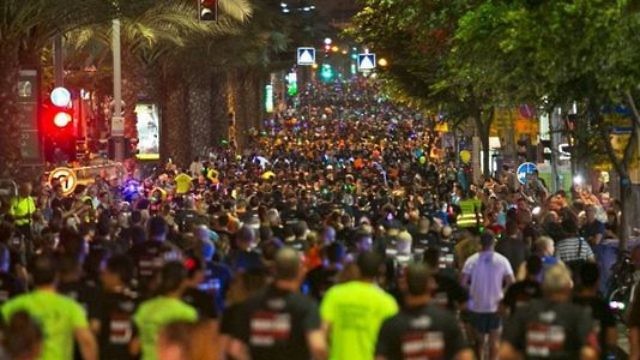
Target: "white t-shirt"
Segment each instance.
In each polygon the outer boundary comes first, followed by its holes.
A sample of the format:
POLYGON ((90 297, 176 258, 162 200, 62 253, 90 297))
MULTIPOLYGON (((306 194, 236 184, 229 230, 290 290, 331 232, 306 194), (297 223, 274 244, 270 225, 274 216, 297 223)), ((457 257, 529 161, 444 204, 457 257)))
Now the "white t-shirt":
POLYGON ((469 293, 470 297, 468 307, 470 311, 481 313, 492 313, 497 312, 499 303, 503 296, 503 285, 505 277, 509 276, 513 277, 514 274, 508 259, 502 255, 493 251, 485 251, 474 254, 467 259, 462 272, 469 277, 470 281, 469 293))

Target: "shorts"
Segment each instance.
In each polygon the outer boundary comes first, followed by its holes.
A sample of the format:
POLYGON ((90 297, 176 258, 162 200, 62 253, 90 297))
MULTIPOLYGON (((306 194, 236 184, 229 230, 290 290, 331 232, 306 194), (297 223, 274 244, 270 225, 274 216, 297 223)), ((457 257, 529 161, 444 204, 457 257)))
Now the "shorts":
POLYGON ((493 331, 498 330, 501 326, 501 319, 498 313, 483 313, 469 312, 468 315, 469 324, 477 331, 483 334, 487 334, 493 331))

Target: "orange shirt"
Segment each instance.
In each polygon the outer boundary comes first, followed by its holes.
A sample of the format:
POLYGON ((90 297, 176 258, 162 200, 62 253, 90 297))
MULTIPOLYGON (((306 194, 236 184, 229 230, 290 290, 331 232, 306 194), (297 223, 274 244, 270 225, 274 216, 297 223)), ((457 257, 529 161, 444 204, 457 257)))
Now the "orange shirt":
POLYGON ((305 265, 306 269, 310 270, 322 265, 322 260, 319 246, 314 246, 309 249, 305 255, 305 265))

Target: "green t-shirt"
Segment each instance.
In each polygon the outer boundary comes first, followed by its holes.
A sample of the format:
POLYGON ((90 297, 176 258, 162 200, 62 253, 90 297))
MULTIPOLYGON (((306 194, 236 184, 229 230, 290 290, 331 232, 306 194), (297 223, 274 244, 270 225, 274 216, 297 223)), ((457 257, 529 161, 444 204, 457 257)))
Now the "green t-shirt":
POLYGON ((322 320, 330 323, 331 333, 330 359, 369 360, 373 359, 378 332, 383 321, 387 318, 394 315, 398 312, 398 306, 394 298, 378 287, 373 284, 357 281, 353 281, 344 284, 335 286, 327 292, 322 302, 320 311, 322 320))
POLYGON ((17 297, 2 305, 1 311, 5 322, 9 320, 14 313, 24 311, 41 324, 44 337, 44 342, 40 360, 48 360, 73 359, 74 330, 88 328, 88 321, 84 309, 72 299, 54 292, 37 290, 17 297))
POLYGON ((193 322, 197 321, 197 312, 194 308, 178 299, 161 296, 143 302, 134 315, 134 321, 139 333, 142 345, 142 360, 157 360, 156 343, 157 337, 162 327, 176 321, 182 321, 193 322))

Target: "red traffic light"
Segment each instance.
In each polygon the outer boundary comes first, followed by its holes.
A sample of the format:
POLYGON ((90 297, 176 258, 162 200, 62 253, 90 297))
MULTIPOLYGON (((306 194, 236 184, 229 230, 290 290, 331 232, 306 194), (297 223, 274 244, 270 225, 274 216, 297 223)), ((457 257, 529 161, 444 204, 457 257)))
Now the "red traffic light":
POLYGON ((43 130, 46 134, 57 134, 57 136, 63 135, 60 131, 66 134, 73 127, 74 121, 74 111, 71 102, 64 106, 57 106, 49 99, 44 99, 42 105, 42 111, 41 115, 43 130))
POLYGON ((199 20, 204 21, 217 21, 218 11, 218 0, 199 0, 199 20))
POLYGON ((63 128, 70 124, 73 120, 71 115, 70 113, 61 111, 56 113, 53 118, 53 122, 55 126, 59 128, 63 128))

